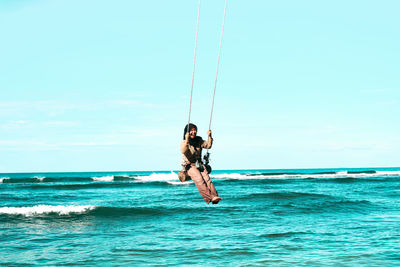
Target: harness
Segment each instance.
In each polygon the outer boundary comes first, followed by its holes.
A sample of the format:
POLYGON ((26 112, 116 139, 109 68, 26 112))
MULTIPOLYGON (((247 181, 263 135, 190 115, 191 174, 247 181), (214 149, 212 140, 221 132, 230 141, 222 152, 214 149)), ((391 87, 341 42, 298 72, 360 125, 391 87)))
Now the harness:
MULTIPOLYGON (((208 173, 211 173, 212 169, 210 165, 209 164, 209 160, 210 154, 207 149, 207 153, 206 153, 203 158, 204 162, 202 161, 201 156, 194 155, 196 156, 196 160, 195 165, 197 169, 201 172, 205 171, 204 170, 205 167, 208 173)), ((196 154, 200 152, 195 148, 197 147, 193 147, 195 151, 196 154)))

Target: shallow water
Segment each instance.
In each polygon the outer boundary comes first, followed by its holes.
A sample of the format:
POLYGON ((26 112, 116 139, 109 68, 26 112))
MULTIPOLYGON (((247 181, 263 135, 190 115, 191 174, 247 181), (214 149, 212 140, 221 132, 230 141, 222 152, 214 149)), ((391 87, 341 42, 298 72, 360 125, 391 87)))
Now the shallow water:
POLYGON ((250 266, 325 265, 400 265, 400 168, 369 169, 250 170, 214 171, 212 177, 219 194, 224 200, 217 205, 206 205, 193 183, 180 183, 175 172, 56 173, 14 174, 0 174, 0 246, 0 265, 133 265, 189 265, 250 266))

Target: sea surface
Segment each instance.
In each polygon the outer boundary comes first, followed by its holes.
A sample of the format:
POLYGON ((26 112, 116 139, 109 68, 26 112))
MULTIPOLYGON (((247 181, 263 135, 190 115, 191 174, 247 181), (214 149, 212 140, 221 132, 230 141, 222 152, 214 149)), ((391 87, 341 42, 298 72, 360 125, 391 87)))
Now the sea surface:
POLYGON ((347 266, 400 266, 400 168, 368 168, 364 169, 295 169, 273 170, 218 170, 211 174, 214 184, 223 200, 218 205, 206 204, 192 182, 180 183, 176 171, 162 172, 22 173, 14 174, 0 174, 0 266, 67 266, 139 266, 143 265, 158 266, 176 265, 191 266, 347 266))

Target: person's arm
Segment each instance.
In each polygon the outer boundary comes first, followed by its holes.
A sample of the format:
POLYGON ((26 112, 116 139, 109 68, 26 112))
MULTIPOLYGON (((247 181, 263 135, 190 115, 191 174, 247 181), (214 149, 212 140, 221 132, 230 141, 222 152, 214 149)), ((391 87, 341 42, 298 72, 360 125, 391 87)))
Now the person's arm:
POLYGON ((203 142, 201 146, 202 148, 209 149, 212 147, 213 140, 211 130, 209 130, 208 133, 208 139, 207 141, 203 141, 203 142))
POLYGON ((186 133, 185 138, 186 139, 181 142, 180 150, 181 148, 181 153, 184 153, 182 154, 186 153, 189 148, 188 149, 189 141, 189 133, 186 133))

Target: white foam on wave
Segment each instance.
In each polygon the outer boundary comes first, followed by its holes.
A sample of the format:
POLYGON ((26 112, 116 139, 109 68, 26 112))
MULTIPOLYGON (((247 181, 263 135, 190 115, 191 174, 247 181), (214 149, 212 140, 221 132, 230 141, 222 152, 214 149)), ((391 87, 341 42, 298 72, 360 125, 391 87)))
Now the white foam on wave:
POLYGON ((92 180, 95 181, 112 181, 114 180, 114 176, 110 175, 112 176, 93 177, 92 176, 92 180))
POLYGON ((251 178, 251 177, 244 174, 235 173, 231 173, 229 174, 218 174, 214 175, 210 174, 210 177, 214 179, 246 179, 251 178))
POLYGON ((77 214, 84 213, 88 211, 93 210, 96 206, 89 205, 75 206, 77 205, 63 206, 40 205, 29 207, 4 207, 0 208, 0 214, 17 215, 32 216, 52 213, 56 213, 60 215, 77 214))
MULTIPOLYGON (((258 174, 260 175, 256 174, 249 175, 234 173, 236 174, 227 174, 211 175, 211 178, 216 179, 237 179, 242 180, 261 179, 298 179, 311 178, 309 177, 313 175, 293 174, 272 175, 258 174)), ((318 176, 322 178, 322 176, 326 178, 331 177, 331 175, 320 175, 318 176)))
POLYGON ((0 179, 0 183, 3 183, 4 180, 8 180, 11 178, 7 177, 1 177, 0 179))
POLYGON ((193 181, 179 182, 181 181, 176 182, 178 181, 167 181, 167 183, 174 185, 187 185, 193 183, 193 181))
POLYGON ((338 172, 336 175, 337 178, 363 178, 380 177, 399 176, 400 176, 400 171, 377 171, 374 173, 349 173, 346 171, 344 172, 338 172))
POLYGON ((376 175, 379 176, 400 176, 400 171, 376 171, 376 175))
POLYGON ((37 179, 38 181, 43 182, 43 180, 47 177, 39 176, 34 176, 33 178, 37 179))
POLYGON ((150 175, 146 176, 139 176, 135 177, 135 179, 143 181, 173 181, 178 180, 178 175, 175 173, 173 172, 165 174, 166 173, 154 173, 150 175))

